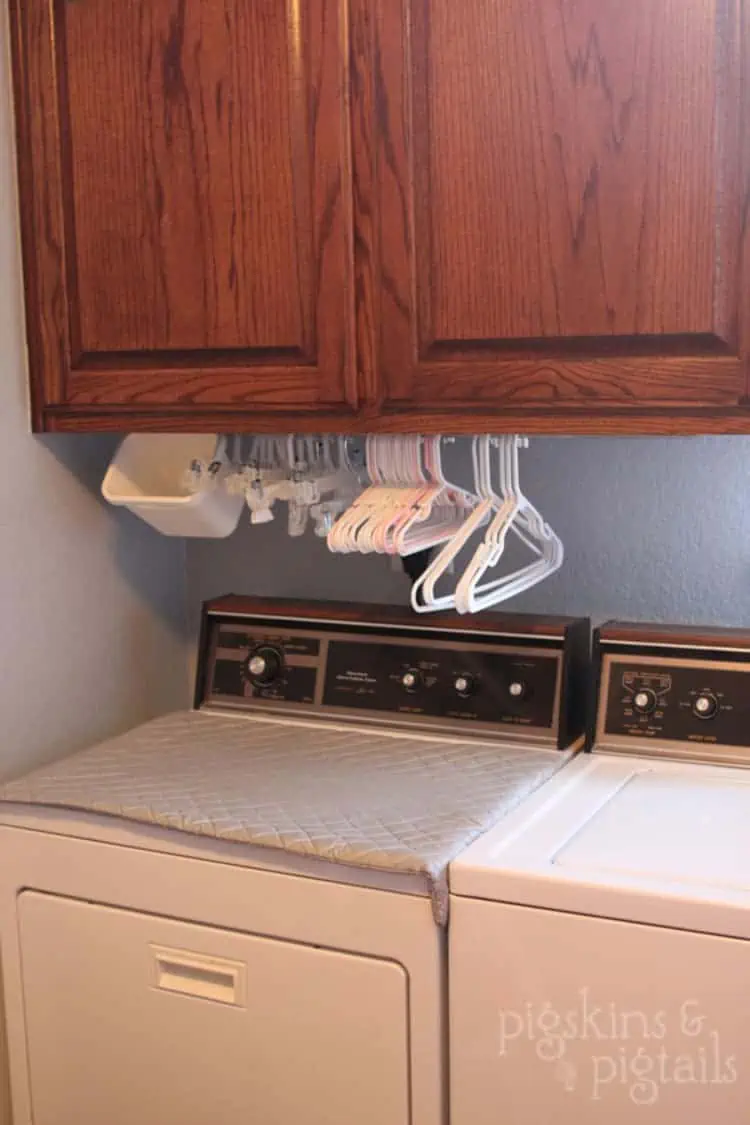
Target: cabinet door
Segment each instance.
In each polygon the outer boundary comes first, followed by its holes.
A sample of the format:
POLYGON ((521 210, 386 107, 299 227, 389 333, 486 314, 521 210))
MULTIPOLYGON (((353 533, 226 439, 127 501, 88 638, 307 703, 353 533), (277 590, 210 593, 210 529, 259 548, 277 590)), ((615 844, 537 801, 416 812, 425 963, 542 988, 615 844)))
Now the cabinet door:
POLYGON ((747 241, 743 202, 747 171, 740 145, 743 34, 739 0, 396 0, 369 5, 360 0, 354 36, 367 80, 354 82, 359 235, 371 245, 369 395, 388 409, 455 413, 548 409, 563 429, 565 414, 672 405, 735 406, 744 394, 750 306, 740 278, 747 241))
POLYGON ((341 412, 356 405, 356 366, 353 347, 352 242, 345 0, 136 0, 114 4, 107 0, 20 0, 15 6, 15 54, 29 335, 37 425, 48 424, 60 413, 103 412, 113 418, 169 410, 185 425, 218 407, 235 411, 341 412))

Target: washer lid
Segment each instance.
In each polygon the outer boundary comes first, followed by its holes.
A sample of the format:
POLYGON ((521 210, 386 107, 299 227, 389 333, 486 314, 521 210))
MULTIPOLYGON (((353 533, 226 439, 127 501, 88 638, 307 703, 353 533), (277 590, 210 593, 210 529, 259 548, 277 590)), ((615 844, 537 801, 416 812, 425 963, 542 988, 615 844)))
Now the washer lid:
POLYGON ((597 754, 580 756, 509 817, 477 841, 451 865, 450 882, 453 894, 750 937, 750 770, 597 754))

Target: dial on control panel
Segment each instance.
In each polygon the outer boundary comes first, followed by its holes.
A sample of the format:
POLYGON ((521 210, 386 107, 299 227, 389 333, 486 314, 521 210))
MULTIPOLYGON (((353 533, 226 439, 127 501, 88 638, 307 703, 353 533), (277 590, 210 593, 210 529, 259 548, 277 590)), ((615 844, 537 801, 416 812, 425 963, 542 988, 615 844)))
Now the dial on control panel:
POLYGON ((633 707, 635 711, 642 715, 646 715, 650 714, 656 709, 657 703, 657 697, 655 692, 649 688, 642 688, 635 693, 633 700, 633 707))
POLYGON ((454 680, 453 686, 456 694, 462 698, 468 698, 474 694, 477 689, 477 685, 476 678, 468 674, 459 674, 454 680))
POLYGON ((279 676, 283 667, 283 654, 279 649, 269 645, 260 645, 251 652, 245 665, 247 677, 254 686, 263 687, 271 685, 279 676))
POLYGON ((415 668, 410 668, 405 671, 401 678, 402 687, 410 694, 414 693, 419 690, 423 683, 423 678, 421 672, 415 668))
POLYGON ((693 712, 698 718, 705 719, 713 718, 716 714, 719 708, 718 700, 714 694, 709 692, 704 692, 697 696, 693 704, 693 712))

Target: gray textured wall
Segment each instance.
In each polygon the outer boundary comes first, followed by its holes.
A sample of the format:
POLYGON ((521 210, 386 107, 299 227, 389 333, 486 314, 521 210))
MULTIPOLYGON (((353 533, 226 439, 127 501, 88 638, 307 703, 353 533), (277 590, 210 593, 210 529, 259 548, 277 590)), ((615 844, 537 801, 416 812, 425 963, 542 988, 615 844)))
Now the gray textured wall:
POLYGON ((0 615, 0 711, 3 735, 0 744, 0 777, 115 732, 147 716, 183 702, 186 696, 184 645, 185 550, 183 542, 163 539, 131 516, 108 509, 97 493, 113 444, 111 438, 74 436, 35 438, 28 433, 25 353, 10 104, 6 4, 0 5, 0 615))
MULTIPOLYGON (((530 448, 521 454, 521 480, 525 491, 560 535, 567 549, 563 571, 509 605, 513 609, 679 622, 750 625, 750 437, 692 439, 532 438, 530 448)), ((378 601, 399 604, 408 601, 408 582, 391 569, 389 560, 364 556, 333 556, 311 533, 298 542, 287 538, 283 519, 256 528, 245 519, 235 536, 226 542, 196 542, 188 546, 188 596, 191 616, 202 598, 228 592, 378 601)), ((468 448, 464 441, 451 456, 468 482, 468 448)))

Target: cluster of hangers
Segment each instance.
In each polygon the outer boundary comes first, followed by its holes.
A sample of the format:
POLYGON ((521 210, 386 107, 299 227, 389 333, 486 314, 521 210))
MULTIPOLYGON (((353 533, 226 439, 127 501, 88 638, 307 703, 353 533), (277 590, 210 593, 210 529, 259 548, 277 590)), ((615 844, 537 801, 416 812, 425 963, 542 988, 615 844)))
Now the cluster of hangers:
POLYGON ((475 613, 501 603, 529 589, 559 570, 564 560, 563 543, 520 489, 518 451, 528 446, 528 439, 516 435, 473 438, 472 446, 475 504, 457 532, 448 540, 415 583, 412 590, 412 606, 418 612, 453 609, 461 613, 475 613), (484 580, 502 561, 510 532, 532 553, 531 561, 510 573, 484 580), (443 596, 436 593, 437 583, 450 569, 459 554, 483 527, 484 531, 453 590, 443 596))
POLYGON ((506 601, 541 582, 560 568, 565 554, 559 538, 520 489, 519 450, 528 447, 528 439, 517 435, 474 437, 471 444, 473 480, 469 486, 448 480, 444 472, 441 436, 369 436, 365 439, 290 435, 281 437, 225 438, 212 464, 193 463, 189 469, 191 488, 212 487, 220 480, 229 490, 243 492, 254 522, 273 520, 277 501, 289 504, 289 534, 299 536, 310 520, 333 552, 379 553, 402 557, 439 548, 412 588, 412 607, 419 613, 450 609, 472 614, 506 601), (494 576, 504 557, 509 534, 530 554, 529 562, 511 572, 494 576), (470 558, 448 593, 437 593, 437 584, 453 573, 458 556, 473 545, 470 558))
POLYGON ((187 470, 185 486, 193 492, 224 486, 230 493, 243 495, 250 511, 251 521, 258 524, 272 521, 275 517, 274 510, 279 500, 288 504, 288 531, 291 537, 301 537, 311 521, 316 535, 325 537, 341 514, 361 492, 367 481, 357 443, 343 436, 292 435, 247 437, 239 435, 222 437, 211 462, 193 461, 187 470))
POLYGON ((405 557, 447 541, 457 533, 474 505, 476 499, 462 488, 447 481, 442 470, 440 438, 369 436, 365 444, 365 468, 371 484, 355 500, 334 525, 327 537, 328 547, 335 552, 381 553, 405 557))

